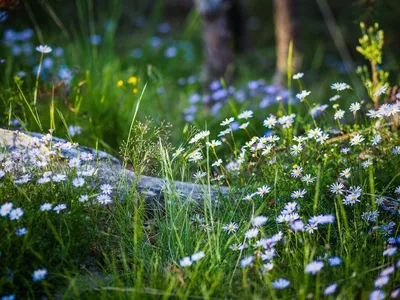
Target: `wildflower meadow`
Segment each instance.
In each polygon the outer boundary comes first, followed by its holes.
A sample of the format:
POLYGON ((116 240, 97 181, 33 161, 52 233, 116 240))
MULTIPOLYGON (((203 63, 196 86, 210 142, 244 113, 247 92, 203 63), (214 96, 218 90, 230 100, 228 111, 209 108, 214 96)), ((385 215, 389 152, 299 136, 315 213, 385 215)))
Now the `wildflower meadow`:
POLYGON ((55 28, 42 27, 33 7, 27 2, 0 14, 0 299, 325 299, 400 299, 400 109, 399 70, 386 54, 386 27, 372 21, 357 22, 353 72, 332 65, 317 67, 317 44, 309 44, 314 61, 306 58, 300 67, 290 63, 295 60, 290 50, 286 58, 289 66, 283 84, 274 84, 271 75, 253 61, 240 61, 232 79, 220 77, 209 81, 202 79, 203 56, 199 15, 192 11, 181 25, 163 21, 161 11, 156 7, 144 26, 139 24, 131 40, 120 32, 124 9, 118 0, 97 14, 92 1, 76 1, 76 27, 66 27, 49 0, 41 2, 55 28), (123 171, 128 169, 133 179, 108 175, 103 169, 117 165, 123 171), (148 178, 163 180, 159 191, 150 184, 143 189, 138 186, 148 178), (189 184, 201 192, 179 192, 176 182, 189 184), (26 22, 12 21, 23 8, 30 16, 26 22), (24 144, 22 137, 30 137, 24 144))

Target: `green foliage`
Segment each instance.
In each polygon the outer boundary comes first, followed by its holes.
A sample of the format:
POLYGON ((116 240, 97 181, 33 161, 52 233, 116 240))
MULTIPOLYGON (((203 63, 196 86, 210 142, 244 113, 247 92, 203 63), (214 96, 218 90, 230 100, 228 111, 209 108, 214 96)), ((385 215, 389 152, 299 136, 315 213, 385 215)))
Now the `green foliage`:
POLYGON ((369 71, 367 66, 359 66, 357 69, 357 73, 361 78, 370 98, 373 99, 376 108, 378 104, 381 89, 387 88, 389 73, 383 70, 378 66, 382 63, 384 40, 384 35, 383 30, 379 30, 379 24, 375 23, 374 26, 369 27, 366 30, 364 22, 360 24, 362 36, 359 40, 360 45, 356 47, 356 50, 364 56, 364 58, 370 62, 371 74, 369 71))
POLYGON ((360 46, 357 46, 356 50, 360 53, 369 61, 374 64, 381 64, 382 62, 383 51, 384 41, 384 34, 383 30, 379 30, 379 24, 376 23, 372 26, 367 29, 365 28, 365 24, 362 22, 360 25, 362 36, 359 40, 360 46))
POLYGON ((137 174, 147 174, 157 176, 161 166, 160 163, 162 156, 160 149, 161 144, 169 150, 171 146, 169 143, 170 132, 169 131, 170 125, 163 123, 159 126, 154 126, 154 120, 148 119, 143 122, 139 121, 132 127, 131 138, 122 144, 120 155, 125 164, 129 165, 137 174))

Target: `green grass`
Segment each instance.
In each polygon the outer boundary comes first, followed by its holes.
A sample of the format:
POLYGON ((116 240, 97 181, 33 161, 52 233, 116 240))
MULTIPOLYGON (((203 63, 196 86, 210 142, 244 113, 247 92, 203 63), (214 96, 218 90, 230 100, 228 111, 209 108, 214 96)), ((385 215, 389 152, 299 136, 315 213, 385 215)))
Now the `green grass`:
MULTIPOLYGON (((395 189, 400 185, 399 172, 400 155, 393 152, 400 143, 397 115, 379 120, 367 118, 366 112, 373 107, 373 99, 367 98, 361 80, 352 82, 352 89, 340 92, 339 108, 334 108, 328 99, 336 94, 329 86, 337 80, 350 82, 350 75, 340 79, 337 72, 326 71, 319 78, 312 69, 300 80, 288 78, 295 94, 304 89, 313 91, 303 103, 277 102, 264 109, 258 108, 260 96, 249 97, 252 101, 237 102, 231 94, 219 116, 211 116, 208 105, 200 106, 192 125, 185 121, 182 111, 189 106, 189 96, 201 90, 201 83, 179 86, 178 79, 200 71, 201 52, 195 47, 194 60, 185 62, 184 52, 169 60, 144 45, 143 59, 137 60, 114 52, 114 32, 104 32, 101 46, 88 46, 86 35, 100 31, 91 20, 88 32, 75 32, 65 47, 64 58, 54 58, 55 68, 62 63, 75 71, 69 87, 50 78, 37 80, 28 59, 41 60, 39 52, 19 59, 12 56, 8 47, 2 46, 8 54, 1 76, 0 98, 3 111, 1 125, 13 129, 12 121, 18 118, 24 130, 45 132, 53 128, 53 135, 109 152, 121 158, 123 165, 142 175, 158 176, 167 180, 195 181, 192 174, 205 172, 197 181, 206 187, 201 204, 179 196, 170 184, 166 185, 162 207, 156 203, 149 204, 134 187, 127 191, 123 179, 110 194, 114 204, 106 206, 98 204, 96 198, 101 192, 96 177, 85 177, 85 186, 75 187, 72 180, 78 176, 79 169, 67 165, 61 157, 39 156, 50 164, 39 168, 3 151, 0 169, 8 172, 0 179, 0 204, 12 203, 14 208, 21 207, 25 213, 19 220, 10 220, 10 213, 0 217, 0 296, 15 294, 19 298, 62 297, 74 299, 141 298, 155 299, 182 298, 295 299, 326 298, 345 299, 354 298, 367 299, 381 271, 391 266, 395 268, 388 283, 380 289, 388 295, 397 288, 400 281, 398 253, 384 257, 383 252, 390 247, 387 239, 399 237, 399 196, 395 189), (296 212, 306 225, 313 216, 332 215, 335 221, 320 225, 313 233, 302 231, 295 232, 290 223, 277 221, 288 202, 297 201, 296 212), (264 140, 263 121, 273 114, 279 119, 290 112, 297 114, 293 124, 286 128, 277 124, 274 133, 280 140, 264 140), (247 128, 218 137, 220 131, 231 126, 219 126, 222 120, 231 117, 243 124, 238 115, 245 109, 255 110, 247 128), (275 255, 271 261, 273 268, 264 272, 265 261, 258 254, 268 251, 257 244, 264 237, 270 239, 280 231, 283 237, 275 241, 275 255), (323 144, 312 138, 300 142, 292 138, 309 134, 318 127, 330 136, 323 144), (260 228, 256 238, 246 238, 254 217, 263 215, 269 219, 260 228), (64 182, 37 183, 45 171, 67 174, 64 182), (230 193, 213 201, 210 192, 211 186, 230 186, 230 193), (350 187, 359 187, 363 190, 354 206, 342 202, 351 193, 350 187), (202 250, 206 256, 185 268, 180 260, 202 250), (67 208, 58 214, 54 211, 40 211, 40 204, 66 204, 67 208), (322 270, 314 275, 305 272, 307 265, 316 259, 324 263, 322 270), (323 103, 330 104, 326 111, 314 118, 309 113, 310 108, 323 103), (343 181, 345 192, 337 195, 330 192, 330 185, 343 181), (272 286, 278 278, 286 278, 291 284, 281 291, 272 286), (43 280, 32 281, 32 273, 43 267, 48 272, 43 280), (354 116, 349 110, 349 104, 366 99, 354 116), (335 282, 338 286, 333 296, 324 296, 324 289, 335 282), (68 132, 68 125, 80 125, 82 133, 74 136, 68 132), (238 224, 238 230, 229 234, 222 227, 232 222, 238 224), (199 130, 210 130, 210 135, 190 142, 199 130), (376 220, 366 221, 362 214, 378 210, 376 220), (333 115, 340 108, 347 112, 341 121, 334 120, 333 115), (350 145, 356 133, 366 138, 358 145, 350 145), (265 184, 271 189, 263 196, 253 194, 265 184), (327 258, 340 257, 341 265, 330 266, 327 258), (305 196, 294 200, 291 193, 305 189, 305 196), (200 151, 202 159, 190 163, 194 151, 200 151), (26 183, 14 182, 29 173, 32 179, 26 183), (233 252, 233 244, 245 243, 249 246, 233 252), (13 77, 18 70, 28 71, 25 78, 13 77), (242 259, 252 256, 252 264, 242 267, 242 259), (370 139, 379 134, 382 142, 374 146, 370 139), (206 143, 220 139, 222 144, 215 148, 206 143), (27 234, 18 237, 15 230, 26 228, 27 234), (293 146, 301 144, 303 149, 292 155, 293 146), (91 201, 83 203, 78 199, 86 193, 91 201), (308 184, 300 178, 307 174, 313 179, 308 184), (293 177, 292 172, 300 169, 303 176, 293 177), (351 176, 339 175, 349 167, 351 176), (238 169, 226 166, 240 161, 238 169), (220 166, 213 164, 219 159, 224 160, 220 166), (10 161, 18 166, 9 170, 10 161), (175 156, 180 145, 185 149, 175 156), (133 75, 138 82, 128 82, 133 75), (363 166, 370 159, 373 165, 363 166)), ((251 68, 237 64, 243 75, 234 83, 237 88, 256 78, 247 74, 251 68)), ((186 21, 192 25, 184 34, 198 39, 198 21, 194 15, 186 21)), ((390 100, 387 92, 378 97, 381 104, 390 100)), ((80 6, 81 22, 87 8, 80 6)), ((380 77, 380 84, 390 84, 380 77)))

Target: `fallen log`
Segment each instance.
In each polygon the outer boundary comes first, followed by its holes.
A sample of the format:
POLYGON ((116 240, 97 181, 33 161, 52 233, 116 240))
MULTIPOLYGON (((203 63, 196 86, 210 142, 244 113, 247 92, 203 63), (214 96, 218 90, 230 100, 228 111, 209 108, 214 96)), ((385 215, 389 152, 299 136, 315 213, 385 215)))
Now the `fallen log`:
MULTIPOLYGON (((200 203, 206 199, 215 200, 219 194, 225 195, 228 194, 228 187, 208 187, 210 186, 186 182, 167 180, 169 179, 151 177, 142 175, 138 176, 130 170, 124 169, 118 159, 102 151, 99 151, 88 147, 76 145, 67 151, 62 151, 62 158, 69 159, 75 157, 84 152, 92 154, 95 159, 89 162, 97 171, 98 181, 100 184, 107 183, 118 187, 119 192, 122 197, 126 197, 134 186, 139 193, 144 196, 149 203, 153 204, 157 202, 162 205, 164 204, 164 197, 166 193, 172 192, 176 195, 183 201, 191 200, 200 203)), ((29 149, 38 139, 41 140, 45 135, 38 133, 30 133, 19 131, 3 129, 0 128, 0 148, 6 148, 8 152, 20 148, 24 148, 29 149)), ((56 137, 51 137, 52 144, 61 143, 67 143, 67 141, 56 137)), ((52 150, 43 143, 39 148, 42 153, 46 153, 52 150)))

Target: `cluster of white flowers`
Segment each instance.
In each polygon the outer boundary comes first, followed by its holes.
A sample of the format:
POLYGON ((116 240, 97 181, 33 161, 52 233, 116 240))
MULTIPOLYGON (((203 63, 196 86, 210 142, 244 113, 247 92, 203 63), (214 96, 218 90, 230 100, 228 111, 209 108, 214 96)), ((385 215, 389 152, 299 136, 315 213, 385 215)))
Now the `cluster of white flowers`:
POLYGON ((182 258, 179 263, 181 267, 188 267, 192 266, 192 264, 199 261, 205 257, 205 253, 202 251, 200 251, 195 253, 190 256, 182 258))
POLYGON ((318 142, 318 143, 323 144, 329 139, 329 134, 325 133, 318 127, 314 128, 316 129, 310 129, 307 133, 308 140, 313 139, 318 142))
POLYGON ((24 214, 24 212, 21 207, 13 208, 13 203, 9 202, 5 202, 0 208, 0 216, 2 217, 6 217, 8 216, 10 220, 19 220, 24 214))
POLYGON ((210 135, 210 131, 206 130, 207 131, 201 131, 194 136, 189 142, 189 144, 193 144, 199 142, 199 141, 204 139, 210 135))

